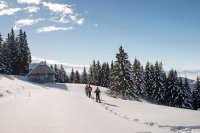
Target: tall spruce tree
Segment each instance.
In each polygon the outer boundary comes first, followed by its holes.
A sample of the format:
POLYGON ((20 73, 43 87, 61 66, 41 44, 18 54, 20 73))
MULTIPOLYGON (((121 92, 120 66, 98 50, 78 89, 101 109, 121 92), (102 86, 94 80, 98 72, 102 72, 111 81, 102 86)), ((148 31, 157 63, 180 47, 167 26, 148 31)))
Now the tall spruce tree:
POLYGON ((200 108, 200 79, 198 76, 197 78, 195 88, 193 92, 192 99, 193 97, 193 108, 196 110, 200 108))
POLYGON ((97 70, 96 61, 94 60, 92 64, 91 66, 90 64, 89 76, 89 80, 90 84, 97 85, 97 81, 98 83, 97 79, 98 75, 97 70))
POLYGON ((10 34, 8 33, 5 43, 3 44, 2 51, 2 61, 5 67, 4 68, 2 71, 2 73, 7 74, 11 74, 12 70, 11 68, 11 64, 10 51, 8 46, 10 39, 10 34))
POLYGON ((70 74, 70 80, 69 78, 70 82, 71 83, 75 83, 75 79, 76 81, 75 77, 75 73, 72 67, 72 70, 70 74))
POLYGON ((60 77, 60 82, 62 83, 66 83, 67 81, 67 77, 66 72, 63 66, 64 65, 61 65, 60 70, 60 75, 59 73, 60 77))
POLYGON ((141 64, 139 60, 135 59, 133 66, 132 64, 133 76, 133 81, 134 87, 137 91, 137 95, 144 96, 145 98, 146 93, 145 95, 145 91, 144 88, 145 90, 144 83, 143 66, 141 64))
POLYGON ((3 73, 3 70, 5 66, 3 62, 3 39, 1 33, 0 34, 0 73, 3 73))
POLYGON ((11 70, 11 74, 18 75, 20 72, 20 52, 19 45, 17 45, 17 39, 16 41, 14 30, 12 29, 10 33, 10 36, 9 36, 7 44, 9 52, 9 58, 11 70))
POLYGON ((98 61, 97 60, 96 69, 96 82, 97 80, 96 84, 97 86, 101 86, 102 84, 102 78, 103 74, 100 62, 98 61))
POLYGON ((182 102, 181 106, 182 108, 191 109, 193 108, 192 105, 193 100, 192 102, 192 96, 191 89, 188 82, 188 79, 185 77, 184 79, 182 91, 183 93, 182 98, 182 102))
POLYGON ((108 63, 103 63, 101 69, 101 75, 102 73, 101 78, 101 86, 106 87, 110 86, 109 85, 109 76, 110 72, 109 65, 108 63))
POLYGON ((76 69, 75 76, 75 83, 80 83, 80 75, 78 71, 76 69))
POLYGON ((84 66, 83 72, 81 78, 81 83, 83 84, 87 84, 88 82, 88 75, 85 67, 84 66))
POLYGON ((154 81, 154 67, 155 66, 151 65, 148 61, 145 68, 144 77, 144 82, 145 90, 147 95, 147 99, 150 100, 152 100, 153 89, 152 91, 153 87, 154 81))
POLYGON ((55 82, 58 82, 59 78, 59 70, 57 66, 57 64, 54 65, 55 78, 55 82))
POLYGON ((19 49, 20 53, 19 51, 20 60, 19 63, 20 61, 20 66, 19 70, 20 68, 20 73, 25 74, 27 74, 29 69, 28 66, 29 68, 29 63, 31 63, 31 55, 30 50, 28 46, 27 37, 26 32, 23 32, 20 28, 19 34, 17 40, 18 45, 19 49))
POLYGON ((171 71, 170 69, 167 79, 167 86, 168 86, 166 90, 166 104, 170 106, 176 107, 180 107, 181 103, 182 90, 181 90, 179 86, 180 86, 178 80, 177 72, 176 71, 172 69, 171 71))
POLYGON ((111 89, 112 93, 120 94, 121 95, 123 99, 132 99, 139 100, 137 95, 138 93, 136 89, 135 89, 133 85, 133 81, 131 75, 132 75, 131 66, 130 62, 129 62, 127 53, 125 53, 123 47, 122 49, 122 45, 119 49, 119 53, 116 54, 117 61, 116 59, 115 63, 115 67, 113 69, 112 76, 113 74, 113 79, 111 85, 111 89), (114 77, 115 76, 117 77, 114 77))
POLYGON ((165 77, 164 79, 165 73, 163 69, 162 64, 163 63, 160 63, 156 62, 154 68, 153 84, 152 93, 151 97, 154 102, 162 104, 160 103, 164 103, 165 97, 165 89, 166 91, 165 84, 165 77))

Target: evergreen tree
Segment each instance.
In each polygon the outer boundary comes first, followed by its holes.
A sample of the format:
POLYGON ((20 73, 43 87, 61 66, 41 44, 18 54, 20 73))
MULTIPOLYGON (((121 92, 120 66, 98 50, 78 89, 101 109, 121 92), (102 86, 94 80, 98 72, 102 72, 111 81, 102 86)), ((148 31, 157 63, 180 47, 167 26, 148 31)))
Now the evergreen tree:
POLYGON ((108 63, 104 63, 102 66, 103 71, 102 69, 103 73, 102 82, 102 86, 104 87, 109 87, 110 81, 109 77, 110 73, 109 63, 108 65, 108 63))
POLYGON ((99 61, 97 61, 96 68, 96 82, 97 80, 96 84, 97 86, 101 86, 102 84, 102 79, 103 71, 102 73, 101 65, 99 61))
POLYGON ((114 66, 113 60, 112 59, 110 70, 111 72, 113 70, 114 66))
POLYGON ((75 83, 80 83, 80 75, 78 71, 76 69, 75 76, 75 83))
POLYGON ((111 85, 111 91, 112 95, 114 93, 121 95, 123 99, 132 99, 139 100, 137 95, 138 93, 136 89, 135 89, 133 85, 133 81, 131 77, 132 74, 131 69, 131 65, 128 59, 128 56, 126 52, 125 54, 123 47, 122 49, 122 45, 119 49, 119 53, 116 54, 117 61, 116 59, 115 64, 115 68, 114 66, 112 74, 113 76, 117 75, 116 76, 115 78, 114 76, 111 85))
POLYGON ((51 63, 50 67, 53 71, 54 70, 53 65, 51 63))
POLYGON ((97 78, 98 76, 96 64, 95 59, 92 64, 91 66, 90 64, 89 78, 90 84, 97 85, 97 81, 98 83, 97 78))
POLYGON ((20 72, 20 50, 18 44, 17 46, 17 42, 15 36, 14 30, 12 29, 10 33, 10 36, 9 36, 7 44, 9 52, 9 58, 11 70, 11 74, 18 75, 20 72))
POLYGON ((69 83, 70 81, 69 76, 67 74, 65 78, 65 83, 69 83))
POLYGON ((88 77, 87 72, 85 67, 84 67, 81 79, 81 83, 83 84, 87 84, 88 82, 88 77))
POLYGON ((165 97, 165 80, 163 76, 165 76, 165 73, 162 66, 162 63, 160 63, 156 62, 154 68, 154 76, 153 81, 154 79, 153 84, 152 92, 153 91, 151 96, 153 101, 157 103, 164 103, 165 97))
POLYGON ((66 72, 63 66, 64 65, 61 65, 60 70, 60 75, 59 73, 60 77, 60 82, 62 83, 66 83, 67 81, 67 77, 66 72))
POLYGON ((55 82, 58 82, 59 78, 59 71, 56 63, 54 66, 55 78, 55 82))
POLYGON ((194 88, 192 99, 193 97, 193 108, 196 110, 200 108, 200 79, 198 76, 197 79, 195 89, 194 88))
POLYGON ((29 63, 31 63, 31 55, 29 47, 28 48, 27 37, 26 32, 23 32, 20 28, 19 34, 17 40, 18 45, 19 49, 20 53, 19 51, 19 55, 20 61, 19 59, 20 64, 20 68, 18 69, 20 69, 20 73, 25 74, 27 74, 29 69, 28 66, 29 68, 29 63))
POLYGON ((5 67, 3 60, 3 39, 1 33, 0 34, 0 73, 3 73, 3 70, 5 67))
POLYGON ((70 82, 71 83, 75 83, 76 78, 75 80, 75 74, 73 68, 72 69, 70 76, 70 80, 69 78, 70 82))
POLYGON ((10 39, 10 34, 8 34, 6 40, 7 41, 3 44, 2 51, 2 61, 4 65, 3 71, 2 69, 1 71, 2 73, 7 74, 11 74, 12 70, 11 68, 11 64, 10 51, 8 46, 10 39))
POLYGON ((13 28, 10 33, 8 35, 5 42, 3 43, 2 37, 0 34, 0 57, 0 71, 1 73, 18 75, 21 74, 27 74, 29 70, 29 64, 31 61, 31 56, 27 41, 26 33, 21 30, 20 31, 18 36, 16 38, 15 35, 13 28))
POLYGON ((182 94, 182 92, 179 86, 180 86, 178 80, 177 72, 176 71, 172 69, 171 71, 170 69, 167 79, 167 87, 168 85, 166 92, 166 98, 167 102, 166 104, 170 106, 176 107, 180 107, 181 103, 181 99, 180 101, 182 94))
POLYGON ((134 63, 132 67, 133 71, 133 82, 134 86, 137 91, 137 95, 144 96, 146 95, 144 89, 145 89, 144 86, 144 81, 143 68, 140 62, 138 61, 140 60, 135 59, 134 63))
POLYGON ((181 107, 183 108, 192 109, 193 108, 192 105, 192 96, 191 89, 189 85, 188 80, 187 78, 184 78, 183 86, 182 91, 183 92, 182 99, 182 103, 181 107))
POLYGON ((144 82, 145 90, 147 95, 147 99, 149 100, 153 100, 152 97, 153 92, 152 88, 153 90, 154 78, 154 67, 155 66, 151 65, 148 61, 145 68, 144 77, 144 82))

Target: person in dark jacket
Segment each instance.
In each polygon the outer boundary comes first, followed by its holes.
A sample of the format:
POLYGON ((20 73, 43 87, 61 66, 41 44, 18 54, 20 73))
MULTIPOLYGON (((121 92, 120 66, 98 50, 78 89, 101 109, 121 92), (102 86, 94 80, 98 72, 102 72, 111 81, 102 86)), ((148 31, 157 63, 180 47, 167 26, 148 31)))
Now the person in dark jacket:
POLYGON ((96 102, 97 102, 101 103, 100 96, 101 91, 100 90, 97 86, 97 89, 93 92, 96 93, 96 102))

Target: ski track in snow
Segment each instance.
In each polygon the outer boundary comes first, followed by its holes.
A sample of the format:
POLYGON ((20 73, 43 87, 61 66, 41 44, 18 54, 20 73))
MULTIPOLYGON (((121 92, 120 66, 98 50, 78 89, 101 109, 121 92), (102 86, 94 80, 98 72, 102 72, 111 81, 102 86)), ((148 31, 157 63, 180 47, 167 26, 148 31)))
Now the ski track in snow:
MULTIPOLYGON (((105 101, 105 102, 102 102, 100 103, 103 107, 104 108, 110 112, 111 113, 117 116, 127 120, 130 121, 131 121, 143 124, 149 126, 153 126, 159 128, 161 128, 169 130, 173 132, 180 133, 186 132, 187 133, 193 133, 193 130, 200 129, 200 126, 199 125, 195 126, 178 126, 162 125, 158 124, 160 123, 153 122, 149 122, 142 120, 140 120, 136 118, 132 118, 128 116, 113 109, 113 108, 106 104, 106 102, 107 101, 103 100, 101 101, 105 101)), ((94 96, 92 96, 92 100, 95 102, 96 102, 94 96)))

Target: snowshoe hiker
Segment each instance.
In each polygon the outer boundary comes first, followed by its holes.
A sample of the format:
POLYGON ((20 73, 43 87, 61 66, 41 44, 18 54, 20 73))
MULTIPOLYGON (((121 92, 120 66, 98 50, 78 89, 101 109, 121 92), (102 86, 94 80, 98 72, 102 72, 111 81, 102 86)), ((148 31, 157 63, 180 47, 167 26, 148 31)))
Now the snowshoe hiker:
POLYGON ((88 95, 90 99, 91 96, 92 88, 90 84, 88 87, 88 95))
POLYGON ((96 102, 97 102, 101 103, 100 94, 101 92, 99 88, 97 86, 97 88, 94 93, 96 93, 96 102))

